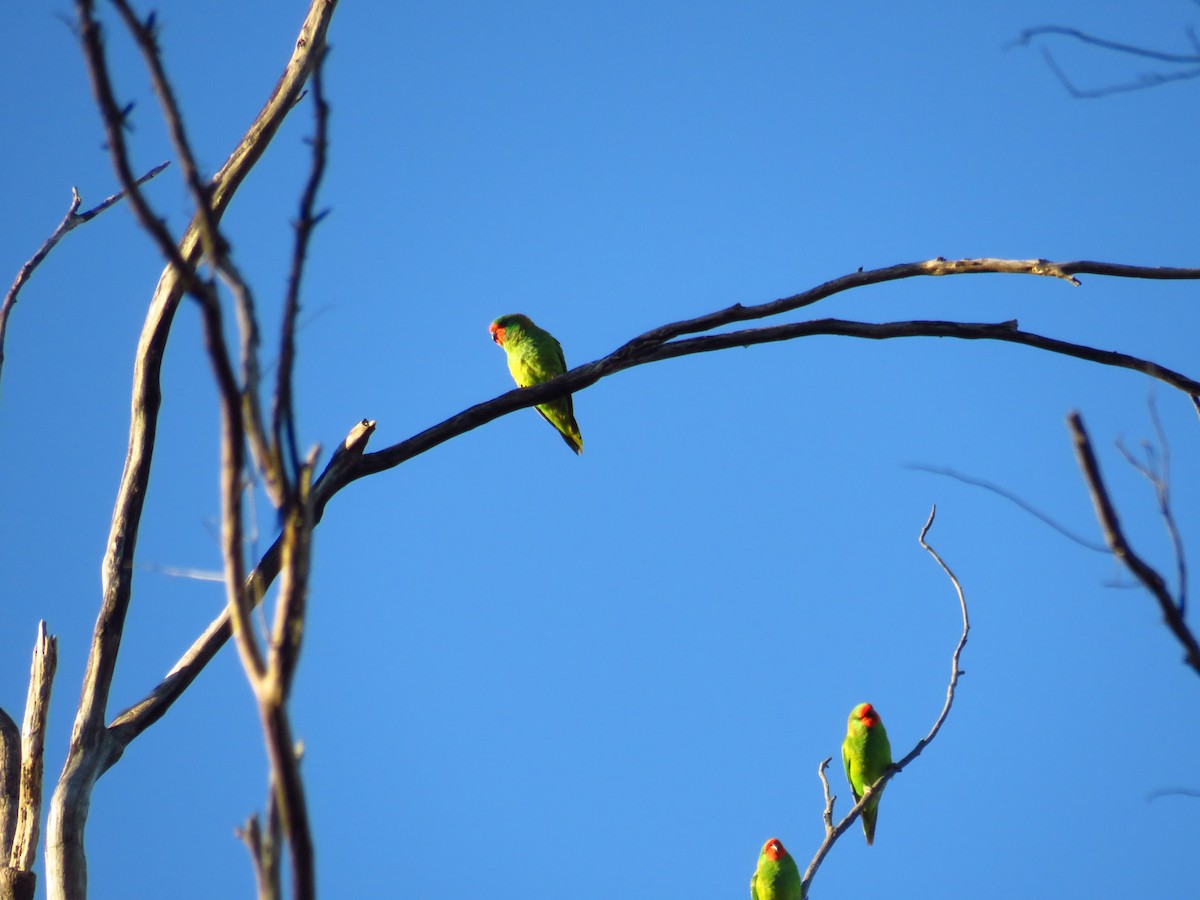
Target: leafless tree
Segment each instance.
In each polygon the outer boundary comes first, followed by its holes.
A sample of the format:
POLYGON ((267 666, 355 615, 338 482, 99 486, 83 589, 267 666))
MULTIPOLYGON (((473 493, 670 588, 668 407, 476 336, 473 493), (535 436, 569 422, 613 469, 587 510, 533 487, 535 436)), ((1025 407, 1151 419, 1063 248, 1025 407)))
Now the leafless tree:
MULTIPOLYGON (((0 313, 0 360, 6 325, 18 291, 63 234, 123 198, 166 263, 150 302, 137 349, 127 460, 114 506, 102 570, 102 597, 65 764, 48 805, 46 832, 46 890, 53 900, 86 897, 85 828, 95 784, 131 743, 164 716, 232 636, 257 703, 270 767, 265 819, 250 818, 242 832, 254 862, 260 897, 280 897, 284 859, 294 897, 315 896, 313 852, 299 758, 288 715, 287 701, 303 637, 312 534, 331 499, 354 480, 383 474, 426 451, 511 412, 581 391, 619 370, 681 356, 830 334, 878 341, 927 336, 1014 343, 1096 364, 1135 370, 1191 397, 1200 396, 1200 383, 1153 361, 1023 330, 1017 322, 901 321, 870 323, 826 318, 722 330, 795 312, 842 293, 907 278, 989 274, 1050 277, 1077 288, 1080 275, 1152 281, 1200 279, 1200 269, 1151 267, 1088 261, 934 258, 848 274, 781 299, 748 306, 738 304, 645 331, 604 356, 539 386, 514 390, 467 408, 396 444, 367 453, 374 421, 355 423, 316 478, 316 451, 300 449, 293 425, 294 395, 291 378, 305 259, 321 214, 318 207, 329 117, 320 71, 336 0, 312 0, 282 74, 254 123, 214 176, 200 173, 157 41, 155 16, 141 16, 124 0, 111 0, 116 20, 132 35, 150 75, 195 214, 181 237, 170 233, 140 188, 159 169, 137 176, 124 128, 128 110, 112 87, 103 27, 90 0, 75 0, 78 33, 121 193, 81 216, 77 194, 66 219, 20 273, 0 313), (110 718, 109 693, 130 601, 139 527, 154 455, 161 393, 161 362, 176 310, 186 301, 200 309, 221 415, 221 534, 226 606, 164 678, 131 707, 110 718), (266 385, 257 359, 262 338, 253 290, 235 267, 220 221, 240 185, 307 88, 312 101, 314 138, 310 175, 301 191, 290 277, 283 302, 276 377, 266 385), (256 560, 246 559, 245 491, 258 482, 279 511, 282 527, 272 546, 256 560), (249 615, 279 580, 271 634, 264 649, 256 636, 249 615), (228 314, 237 322, 238 346, 229 346, 222 324, 228 314)), ((30 897, 41 804, 42 730, 54 667, 55 644, 42 628, 38 640, 22 736, 7 715, 0 715, 0 838, 0 900, 30 897)), ((1158 599, 1169 626, 1183 644, 1188 664, 1200 671, 1200 652, 1186 627, 1184 594, 1173 598, 1130 549, 1111 510, 1097 501, 1108 544, 1158 599)), ((909 764, 936 734, 950 710, 968 628, 965 598, 958 582, 924 540, 933 515, 920 538, 958 591, 963 621, 945 704, 930 733, 875 786, 874 791, 909 764)), ((828 849, 861 811, 865 798, 834 828, 833 799, 826 784, 826 840, 805 877, 808 884, 828 849)), ((1095 497, 1104 494, 1097 471, 1088 476, 1095 497)), ((1079 422, 1075 444, 1087 444, 1079 422)))

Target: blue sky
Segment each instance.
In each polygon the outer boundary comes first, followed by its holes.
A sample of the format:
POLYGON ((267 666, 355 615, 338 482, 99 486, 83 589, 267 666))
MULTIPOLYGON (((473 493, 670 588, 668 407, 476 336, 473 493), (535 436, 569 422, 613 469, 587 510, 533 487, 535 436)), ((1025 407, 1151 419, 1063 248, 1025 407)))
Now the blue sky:
MULTIPOLYGON (((824 862, 812 897, 1184 896, 1195 884, 1185 866, 1200 828, 1198 800, 1146 797, 1158 788, 1197 787, 1198 684, 1148 598, 1107 556, 1079 547, 995 495, 906 465, 947 466, 1003 485, 1077 532, 1099 537, 1062 420, 1071 408, 1083 412, 1135 548, 1166 572, 1173 560, 1148 488, 1113 448, 1154 436, 1146 403, 1154 398, 1171 443, 1173 504, 1186 542, 1200 547, 1197 416, 1186 399, 1139 376, 1017 347, 927 339, 875 343, 827 337, 680 359, 619 373, 575 397, 587 453, 577 459, 532 411, 519 411, 339 494, 317 530, 309 632, 292 705, 316 835, 319 884, 325 897, 743 897, 761 843, 774 835, 805 865, 822 838, 819 760, 837 755, 848 711, 864 699, 878 706, 899 756, 927 732, 941 706, 959 619, 951 586, 916 541, 932 503, 940 510, 929 539, 963 581, 974 622, 955 709, 938 740, 887 788, 874 848, 855 829, 824 862)), ((872 0, 847 7, 795 3, 341 4, 330 33, 331 159, 305 293, 297 385, 301 438, 330 449, 360 417, 376 418, 379 449, 512 386, 486 325, 499 314, 522 311, 559 336, 571 365, 596 359, 645 329, 734 304, 770 301, 851 271, 943 255, 1196 265, 1195 82, 1086 102, 1068 98, 1035 50, 1004 49, 1023 27, 1053 22, 1182 52, 1194 4, 928 3, 919 13, 872 0)), ((38 618, 59 636, 60 661, 47 752, 47 795, 61 767, 99 598, 98 570, 125 448, 133 349, 162 261, 122 206, 67 237, 27 287, 10 323, 0 403, 0 551, 6 628, 0 630, 0 706, 18 716, 38 618)), ((263 804, 266 766, 251 693, 228 650, 98 784, 87 828, 93 898, 249 896, 252 872, 232 829, 263 804)), ((161 568, 219 569, 216 404, 194 308, 183 308, 167 350, 160 438, 110 717, 145 695, 224 604, 220 585, 165 575, 161 568)), ((14 273, 61 218, 75 184, 89 206, 116 189, 80 55, 60 6, 7 9, 13 51, 0 58, 0 97, 11 128, 3 149, 0 272, 14 273)), ((1146 357, 1195 377, 1196 284, 984 276, 912 280, 846 293, 791 318, 1019 320, 1024 329, 1146 357)), ((274 85, 303 16, 303 3, 220 3, 159 8, 165 57, 203 167, 215 172, 274 85)), ((274 334, 312 126, 307 102, 296 110, 225 216, 226 233, 274 334)), ((110 47, 121 97, 136 102, 130 143, 141 170, 172 156, 141 66, 113 23, 110 47)), ((1150 66, 1056 43, 1059 61, 1089 86, 1124 79, 1150 66)), ((186 225, 189 198, 173 169, 148 191, 176 234, 186 225)), ((843 814, 849 794, 836 764, 830 775, 843 814)), ((271 518, 264 513, 254 551, 270 546, 271 518)))

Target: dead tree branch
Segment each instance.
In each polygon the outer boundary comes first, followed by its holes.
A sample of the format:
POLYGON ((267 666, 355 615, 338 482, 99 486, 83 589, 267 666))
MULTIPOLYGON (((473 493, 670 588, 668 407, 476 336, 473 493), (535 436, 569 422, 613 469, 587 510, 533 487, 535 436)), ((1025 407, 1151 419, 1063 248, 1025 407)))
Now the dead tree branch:
MULTIPOLYGON (((0 374, 4 363, 4 350, 8 319, 22 289, 37 268, 65 235, 79 226, 84 224, 124 198, 126 191, 122 190, 110 196, 94 207, 82 213, 77 212, 82 200, 76 188, 72 186, 72 201, 66 214, 54 231, 43 243, 34 254, 21 268, 0 305, 0 374)), ((137 179, 135 183, 140 186, 163 171, 170 164, 165 161, 137 179)))
MULTIPOLYGON (((129 601, 138 529, 152 461, 161 399, 161 362, 173 317, 185 290, 204 295, 193 270, 201 257, 202 212, 198 213, 177 245, 154 221, 145 202, 136 211, 169 262, 159 281, 141 334, 135 364, 129 448, 112 519, 112 528, 102 569, 102 599, 66 763, 52 800, 47 825, 47 881, 50 900, 86 897, 86 862, 82 838, 93 786, 97 778, 119 759, 125 745, 104 724, 110 687, 129 601)), ((218 222, 238 186, 259 159, 300 94, 324 41, 337 0, 313 0, 283 73, 262 111, 207 188, 213 220, 218 222)), ((79 30, 119 179, 129 189, 129 162, 119 127, 113 127, 123 114, 111 100, 99 31, 90 2, 77 0, 79 30)), ((130 191, 131 205, 140 194, 130 191)))
MULTIPOLYGON (((313 170, 301 203, 301 220, 285 310, 283 349, 286 360, 276 386, 274 444, 263 434, 259 415, 257 366, 258 326, 248 288, 231 264, 227 247, 210 208, 207 188, 202 185, 157 45, 153 16, 142 24, 124 0, 113 0, 143 54, 193 197, 205 254, 237 296, 243 356, 243 382, 240 386, 233 371, 223 329, 221 308, 214 285, 192 279, 189 291, 201 304, 206 346, 220 398, 222 446, 221 471, 222 522, 221 539, 229 618, 242 663, 260 710, 281 830, 289 848, 294 896, 305 900, 316 896, 313 850, 302 782, 295 757, 286 706, 302 635, 310 554, 312 461, 301 467, 296 454, 294 429, 290 426, 293 339, 304 253, 316 222, 312 209, 325 162, 327 107, 321 89, 322 50, 317 52, 312 75, 318 115, 313 170), (282 548, 283 576, 274 637, 266 659, 253 632, 249 613, 262 595, 250 595, 245 584, 243 486, 246 475, 246 441, 256 448, 270 492, 286 516, 282 548), (279 438, 281 418, 288 420, 289 451, 296 482, 285 471, 279 438)), ((106 93, 107 77, 102 56, 93 40, 87 44, 108 133, 119 133, 121 126, 106 93)), ((156 221, 144 203, 134 202, 146 231, 157 236, 156 221)), ((157 238, 178 271, 186 264, 171 245, 168 250, 160 234, 157 238)), ((125 146, 113 141, 114 158, 119 171, 125 146)))
POLYGON ((250 815, 244 828, 238 829, 237 834, 249 851, 255 874, 257 900, 279 900, 282 896, 281 873, 281 829, 278 805, 278 789, 272 781, 268 795, 265 829, 261 824, 257 815, 250 815))
POLYGON ((1152 398, 1149 403, 1150 415, 1156 435, 1158 450, 1148 441, 1143 441, 1143 450, 1146 458, 1145 462, 1138 460, 1118 441, 1117 448, 1126 461, 1148 481, 1154 492, 1160 515, 1171 544, 1176 563, 1177 606, 1182 616, 1186 616, 1188 590, 1186 552, 1170 503, 1170 450, 1165 431, 1157 412, 1156 405, 1152 398))
POLYGON ((823 785, 825 804, 823 815, 826 835, 802 877, 802 896, 806 896, 817 871, 837 840, 854 823, 873 796, 883 789, 887 782, 913 762, 935 738, 948 716, 953 703, 959 678, 964 673, 960 668, 960 657, 967 641, 970 628, 968 610, 963 591, 957 578, 937 553, 926 541, 926 536, 934 521, 936 513, 936 506, 931 509, 928 519, 920 532, 919 543, 933 558, 952 583, 958 599, 962 620, 962 632, 951 658, 951 673, 942 710, 927 735, 919 741, 907 755, 897 762, 863 793, 862 797, 836 826, 832 825, 833 804, 837 797, 831 795, 824 771, 831 759, 825 759, 819 766, 818 773, 823 785))
MULTIPOLYGON (((604 358, 580 366, 546 383, 526 388, 518 388, 467 409, 403 441, 371 454, 364 451, 376 424, 364 419, 348 436, 313 487, 313 526, 321 522, 326 504, 352 481, 388 470, 455 437, 511 412, 582 390, 609 375, 631 367, 677 356, 803 337, 835 335, 874 339, 933 337, 1005 341, 1107 365, 1139 371, 1192 396, 1200 394, 1200 382, 1147 360, 1061 341, 1017 329, 1016 323, 974 324, 951 322, 900 322, 876 324, 825 319, 673 341, 674 337, 791 311, 854 288, 917 276, 992 273, 1043 275, 1078 284, 1077 273, 1164 280, 1200 280, 1200 269, 1149 267, 1089 261, 1055 263, 1044 260, 977 259, 950 261, 939 258, 846 275, 799 294, 756 306, 737 305, 699 317, 665 325, 635 337, 604 358)), ((163 681, 142 700, 119 715, 109 728, 123 747, 162 716, 231 636, 228 614, 222 612, 194 642, 163 681)), ((248 577, 248 594, 261 598, 280 571, 281 541, 277 538, 248 577)))
POLYGON ((1124 533, 1104 482, 1086 429, 1079 412, 1072 412, 1067 417, 1077 461, 1089 490, 1097 518, 1110 551, 1152 595, 1158 603, 1166 624, 1184 649, 1184 662, 1200 675, 1200 644, 1186 622, 1184 605, 1172 597, 1161 574, 1147 563, 1134 551, 1124 533))
POLYGON ((1010 46, 1029 46, 1037 37, 1062 37, 1107 51, 1157 62, 1162 64, 1187 67, 1176 70, 1142 73, 1135 80, 1114 83, 1100 88, 1086 89, 1077 87, 1058 63, 1048 48, 1043 45, 1042 53, 1047 65, 1070 95, 1079 99, 1095 99, 1119 93, 1150 88, 1171 82, 1200 77, 1200 52, 1182 54, 1168 52, 1101 38, 1074 28, 1059 26, 1039 26, 1023 30, 1010 46))
POLYGON ((1016 494, 990 481, 970 476, 949 468, 916 463, 904 466, 909 469, 947 477, 971 486, 981 488, 1004 498, 1073 542, 1087 549, 1103 553, 1109 552, 1106 546, 1086 539, 1072 531, 1016 494))
POLYGON ((42 780, 44 764, 44 743, 51 691, 57 660, 57 639, 47 634, 45 622, 41 620, 33 652, 29 685, 21 733, 4 711, 0 710, 0 900, 32 900, 36 887, 36 875, 33 870, 37 850, 42 804, 42 780))
POLYGON ((309 244, 314 230, 326 213, 316 211, 316 196, 325 173, 327 158, 329 106, 323 93, 323 64, 327 49, 322 52, 314 71, 312 81, 314 112, 313 158, 309 177, 302 194, 295 229, 295 240, 285 299, 271 433, 275 448, 287 448, 287 462, 293 472, 299 471, 300 463, 293 408, 292 379, 295 355, 295 332, 300 310, 300 287, 309 244))

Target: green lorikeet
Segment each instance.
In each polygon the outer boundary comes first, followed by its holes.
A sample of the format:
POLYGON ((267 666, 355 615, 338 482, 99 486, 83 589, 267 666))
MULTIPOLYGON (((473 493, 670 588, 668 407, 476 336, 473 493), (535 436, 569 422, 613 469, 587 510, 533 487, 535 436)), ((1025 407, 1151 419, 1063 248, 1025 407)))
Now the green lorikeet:
MULTIPOLYGON (((493 340, 506 351, 509 370, 518 386, 525 387, 545 382, 567 371, 565 358, 560 344, 551 334, 535 325, 527 316, 520 314, 509 314, 496 319, 489 328, 493 340)), ((579 428, 574 417, 572 396, 568 396, 535 406, 536 410, 557 429, 569 447, 577 454, 581 453, 583 444, 579 428)))
MULTIPOLYGON (((850 783, 856 804, 861 798, 865 790, 881 777, 892 764, 891 750, 886 730, 877 711, 867 702, 854 707, 848 718, 847 734, 842 747, 842 754, 847 779, 850 783)), ((881 791, 875 794, 861 813, 863 828, 868 846, 873 844, 881 791)))
POLYGON ((778 839, 772 838, 765 843, 760 854, 757 865, 750 882, 751 900, 802 900, 801 877, 795 862, 778 839))

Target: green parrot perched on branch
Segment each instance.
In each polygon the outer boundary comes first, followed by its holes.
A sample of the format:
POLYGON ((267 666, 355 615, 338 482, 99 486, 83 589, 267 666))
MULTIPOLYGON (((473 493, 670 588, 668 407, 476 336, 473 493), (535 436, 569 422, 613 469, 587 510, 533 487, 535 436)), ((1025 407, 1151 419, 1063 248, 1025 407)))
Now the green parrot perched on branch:
MULTIPOLYGON (((856 803, 860 800, 866 789, 876 782, 892 764, 891 750, 886 730, 877 711, 868 703, 861 703, 854 707, 848 718, 847 732, 842 749, 845 771, 856 803)), ((873 844, 881 791, 876 793, 862 811, 861 815, 863 828, 867 844, 873 844)))
POLYGON ((761 851, 756 868, 750 881, 751 900, 802 900, 801 877, 795 862, 778 839, 772 838, 765 843, 761 851))
MULTIPOLYGON (((488 328, 494 341, 506 351, 509 370, 518 386, 527 387, 545 382, 568 371, 561 345, 550 333, 538 327, 524 314, 509 314, 495 319, 488 328)), ((582 453, 583 443, 579 428, 574 417, 572 396, 568 396, 535 406, 540 414, 557 429, 569 447, 577 454, 582 453)))

